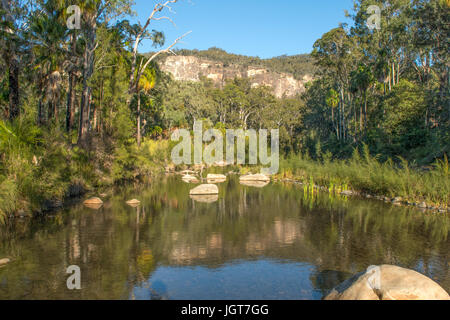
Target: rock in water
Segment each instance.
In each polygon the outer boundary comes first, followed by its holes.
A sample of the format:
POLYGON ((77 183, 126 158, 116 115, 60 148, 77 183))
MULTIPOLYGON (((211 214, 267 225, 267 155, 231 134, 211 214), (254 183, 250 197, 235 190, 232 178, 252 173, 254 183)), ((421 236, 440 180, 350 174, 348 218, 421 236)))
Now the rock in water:
POLYGON ((100 204, 84 204, 85 207, 95 210, 99 210, 103 205, 103 204, 98 203, 100 204))
POLYGON ((87 207, 91 209, 97 210, 101 208, 103 204, 103 202, 100 198, 96 197, 94 197, 87 200, 85 200, 83 204, 87 207))
POLYGON ((219 190, 217 186, 213 184, 204 184, 195 188, 190 191, 190 195, 210 195, 219 194, 219 190))
POLYGON ((270 182, 270 177, 267 176, 263 174, 251 174, 249 175, 241 176, 240 179, 240 181, 259 181, 270 182))
POLYGON ((218 183, 225 182, 227 178, 225 175, 221 174, 208 174, 207 177, 207 182, 210 183, 218 183))
POLYGON ((187 174, 182 177, 182 180, 187 183, 199 183, 199 181, 197 177, 187 174))
POLYGON ((85 206, 86 205, 103 204, 103 202, 100 198, 96 197, 94 197, 84 201, 85 206))
POLYGON ((391 201, 394 203, 401 203, 403 200, 403 198, 401 197, 396 197, 391 201))
POLYGON ((130 200, 126 202, 129 206, 135 207, 139 206, 141 202, 139 200, 135 199, 131 200, 130 200))
POLYGON ((10 261, 10 259, 8 258, 2 258, 4 259, 0 259, 0 266, 8 264, 10 261))
POLYGON ((367 271, 360 273, 345 281, 334 289, 324 300, 450 300, 449 294, 435 282, 429 278, 415 271, 391 265, 371 266, 367 271))

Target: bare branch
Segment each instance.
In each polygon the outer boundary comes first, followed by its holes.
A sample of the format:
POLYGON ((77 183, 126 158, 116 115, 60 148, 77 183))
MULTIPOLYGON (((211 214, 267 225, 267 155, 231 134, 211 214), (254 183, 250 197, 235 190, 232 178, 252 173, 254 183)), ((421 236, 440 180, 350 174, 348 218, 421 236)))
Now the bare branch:
POLYGON ((172 12, 172 10, 169 5, 172 3, 175 3, 179 0, 167 0, 166 2, 162 3, 157 3, 154 7, 154 8, 149 17, 144 25, 141 29, 136 38, 133 51, 135 53, 137 53, 138 47, 140 42, 143 35, 146 31, 152 20, 161 20, 165 17, 159 18, 155 17, 155 15, 159 12, 161 12, 164 8, 168 8, 168 10, 172 12))
POLYGON ((189 31, 175 40, 170 46, 163 50, 161 50, 151 56, 148 60, 144 66, 141 71, 145 70, 150 63, 152 61, 158 56, 163 53, 173 53, 173 51, 171 49, 182 39, 191 33, 193 32, 191 31, 189 31))
POLYGON ((176 25, 172 19, 166 16, 162 17, 152 19, 156 21, 165 20, 169 20, 176 28, 176 25))

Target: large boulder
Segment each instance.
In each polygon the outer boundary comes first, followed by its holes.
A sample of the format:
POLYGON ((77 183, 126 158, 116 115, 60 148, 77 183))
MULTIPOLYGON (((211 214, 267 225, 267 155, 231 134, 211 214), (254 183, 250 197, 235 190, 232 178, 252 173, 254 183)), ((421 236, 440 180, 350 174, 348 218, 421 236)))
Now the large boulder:
POLYGON ((324 300, 450 300, 449 294, 435 282, 429 278, 415 271, 391 265, 382 265, 380 266, 371 266, 364 272, 360 273, 345 281, 334 289, 324 300))
POLYGON ((267 176, 263 174, 248 174, 250 175, 245 175, 240 177, 240 181, 242 182, 251 181, 257 181, 270 182, 270 177, 267 176))
POLYGON ((210 183, 218 183, 225 182, 227 178, 225 175, 221 174, 208 174, 207 177, 207 182, 210 183))
POLYGON ((190 195, 212 195, 219 194, 219 190, 217 186, 218 185, 210 184, 203 184, 195 188, 190 191, 190 195))

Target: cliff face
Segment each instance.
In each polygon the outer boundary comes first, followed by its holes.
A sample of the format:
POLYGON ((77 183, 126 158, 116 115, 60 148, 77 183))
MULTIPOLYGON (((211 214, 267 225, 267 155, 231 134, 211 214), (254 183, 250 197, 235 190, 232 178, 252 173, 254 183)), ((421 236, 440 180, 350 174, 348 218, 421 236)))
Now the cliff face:
POLYGON ((190 56, 169 56, 160 63, 160 68, 165 72, 172 74, 175 80, 184 81, 200 81, 201 76, 212 80, 216 86, 223 87, 227 79, 242 78, 249 78, 253 87, 263 86, 267 86, 272 88, 275 96, 280 98, 284 95, 288 97, 294 96, 305 91, 305 83, 313 79, 310 75, 303 76, 303 80, 297 80, 291 75, 283 73, 272 72, 268 69, 256 67, 236 65, 225 65, 222 63, 190 56))

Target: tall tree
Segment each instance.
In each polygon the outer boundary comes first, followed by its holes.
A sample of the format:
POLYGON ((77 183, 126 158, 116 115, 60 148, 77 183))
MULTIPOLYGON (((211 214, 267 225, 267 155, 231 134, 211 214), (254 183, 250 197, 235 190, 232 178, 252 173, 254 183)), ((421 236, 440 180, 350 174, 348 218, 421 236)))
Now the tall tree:
POLYGON ((364 135, 366 134, 367 128, 367 92, 370 87, 374 82, 374 78, 371 71, 369 67, 363 65, 359 65, 357 70, 352 72, 351 75, 352 81, 354 85, 360 92, 363 100, 363 104, 361 105, 360 118, 360 130, 364 129, 364 135), (365 119, 362 121, 362 117, 365 119))
POLYGON ((153 88, 155 87, 156 81, 156 73, 154 69, 147 69, 141 77, 138 87, 137 100, 137 144, 139 148, 141 145, 142 133, 141 126, 141 94, 148 96, 153 88))
POLYGON ((82 90, 80 110, 79 126, 78 143, 82 145, 86 145, 90 124, 90 106, 92 94, 92 89, 90 81, 94 72, 95 52, 98 46, 96 36, 97 28, 100 23, 108 24, 113 19, 130 12, 130 6, 131 4, 129 0, 91 0, 83 3, 81 24, 82 32, 85 44, 83 56, 82 79, 82 90))
POLYGON ((154 30, 151 32, 147 31, 153 21, 167 20, 173 23, 172 19, 167 16, 158 16, 158 14, 165 10, 172 11, 171 5, 177 3, 179 0, 166 0, 168 1, 156 3, 152 11, 144 24, 133 25, 129 29, 133 45, 132 49, 131 68, 129 82, 129 90, 128 104, 130 104, 132 98, 137 92, 139 84, 140 78, 153 60, 163 53, 173 53, 172 48, 182 39, 190 33, 189 32, 179 37, 170 45, 166 48, 158 51, 150 55, 145 61, 141 60, 139 66, 137 65, 138 59, 138 48, 142 41, 146 39, 151 39, 155 47, 163 46, 165 41, 163 33, 154 30))
POLYGON ((4 58, 8 71, 8 85, 9 107, 8 113, 10 121, 16 119, 20 114, 20 94, 19 81, 20 69, 21 49, 23 46, 23 32, 30 7, 23 1, 16 0, 0 0, 0 37, 2 56, 4 58))

